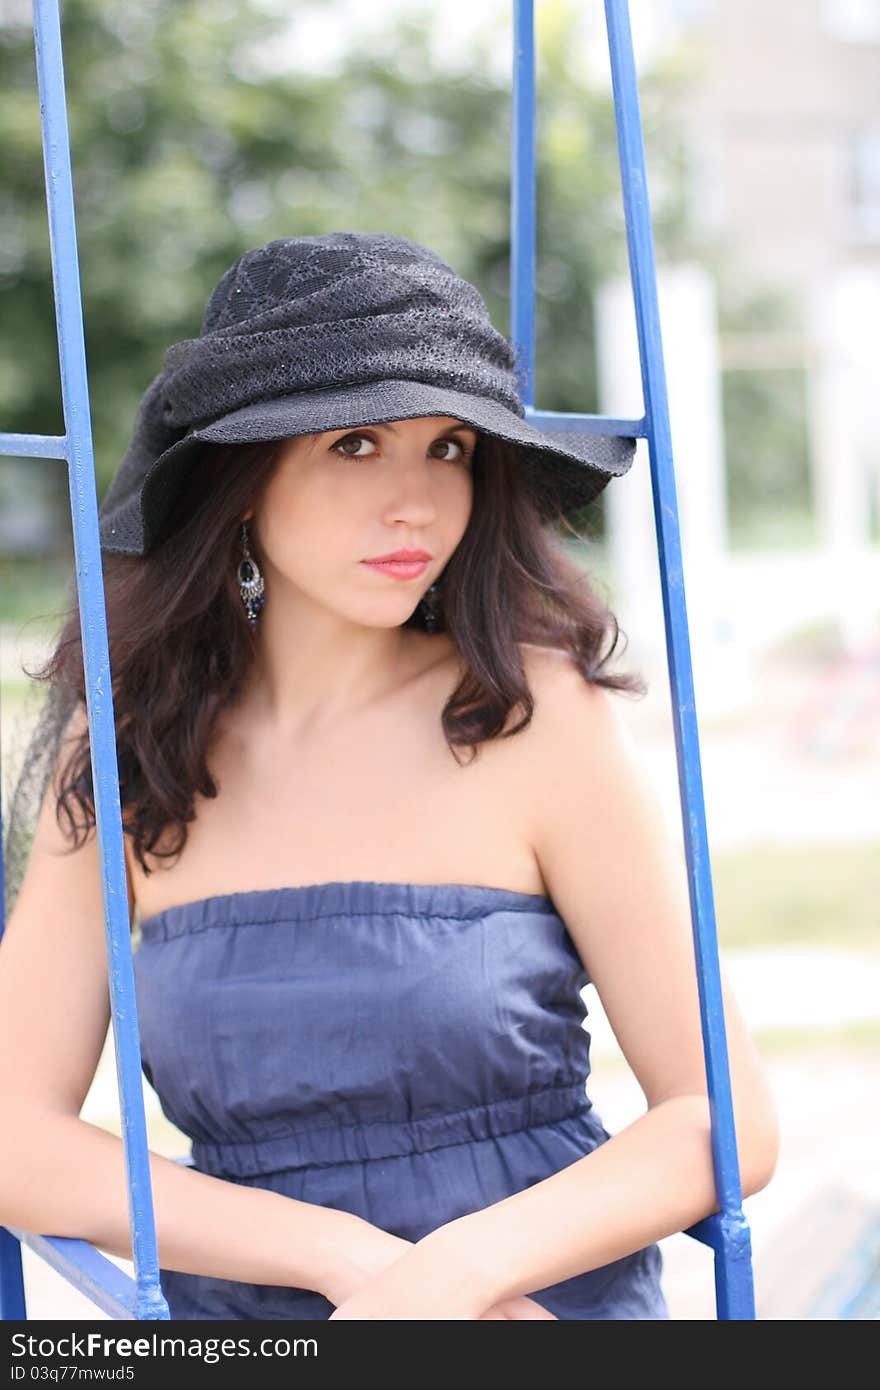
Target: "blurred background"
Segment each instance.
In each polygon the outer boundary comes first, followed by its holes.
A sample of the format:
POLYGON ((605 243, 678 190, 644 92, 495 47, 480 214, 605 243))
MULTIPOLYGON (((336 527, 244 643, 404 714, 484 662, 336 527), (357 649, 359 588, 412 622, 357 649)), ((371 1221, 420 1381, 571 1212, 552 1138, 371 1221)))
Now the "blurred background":
MULTIPOLYGON (((880 359, 871 340, 880 315, 880 0, 630 0, 655 242, 717 927, 722 958, 772 1078, 784 1124, 781 1164, 770 1186, 747 1200, 761 1318, 877 1317, 880 1240, 876 1099, 880 1068, 880 447, 880 359)), ((62 24, 98 494, 102 495, 127 446, 137 405, 171 341, 197 334, 209 290, 240 252, 275 237, 348 229, 392 231, 427 243, 481 289, 498 329, 509 334, 509 155, 512 7, 507 0, 457 7, 420 0, 302 3, 274 0, 63 0, 62 24)), ((538 0, 536 404, 541 408, 638 416, 643 411, 602 3, 538 0)), ((0 429, 63 435, 30 0, 0 0, 0 429)), ((57 630, 72 565, 69 488, 59 460, 0 458, 0 696, 4 813, 33 708, 22 667, 40 661, 57 630)), ((622 703, 678 837, 681 821, 647 444, 640 440, 632 472, 583 514, 577 557, 605 589, 628 641, 622 664, 642 669, 650 686, 645 701, 622 703)), ((618 1130, 645 1108, 591 985, 585 992, 595 1067, 588 1087, 607 1127, 618 1130)), ((679 1234, 662 1242, 672 1317, 714 1317, 711 1252, 679 1234)), ((95 1317, 98 1311, 25 1251, 30 1317, 95 1317)), ((82 1116, 120 1133, 112 1032, 82 1116)), ((145 1082, 152 1148, 172 1155, 188 1149, 145 1082)))

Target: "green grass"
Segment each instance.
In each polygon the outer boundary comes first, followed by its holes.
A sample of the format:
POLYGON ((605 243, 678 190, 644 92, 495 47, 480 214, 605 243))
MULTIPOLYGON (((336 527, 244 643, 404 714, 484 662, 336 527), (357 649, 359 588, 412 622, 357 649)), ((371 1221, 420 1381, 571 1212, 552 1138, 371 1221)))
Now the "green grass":
MULTIPOLYGON (((763 1028, 750 1031, 763 1060, 783 1062, 789 1059, 805 1064, 811 1056, 817 1056, 825 1064, 837 1059, 842 1067, 858 1066, 860 1062, 880 1062, 880 1021, 866 1020, 827 1028, 763 1028)), ((629 1071, 629 1065, 621 1052, 613 1051, 595 1060, 595 1067, 603 1074, 629 1071)))
POLYGON ((766 1055, 782 1057, 789 1055, 801 1057, 811 1051, 821 1051, 827 1061, 832 1053, 841 1053, 852 1059, 857 1056, 880 1061, 880 1020, 863 1020, 826 1029, 814 1028, 772 1028, 755 1030, 753 1035, 760 1051, 766 1055))
POLYGON ((34 695, 28 695, 30 688, 36 689, 38 683, 34 681, 27 681, 23 678, 19 681, 3 681, 0 685, 0 710, 3 716, 16 717, 24 707, 27 699, 35 699, 34 695))
POLYGON ((855 950, 880 950, 880 839, 876 842, 839 845, 764 845, 712 854, 712 863, 716 916, 720 946, 732 948, 793 945, 855 950))
POLYGON ((58 615, 66 606, 70 567, 69 563, 57 557, 41 555, 35 558, 0 556, 0 621, 18 626, 34 617, 43 618, 47 615, 58 615))

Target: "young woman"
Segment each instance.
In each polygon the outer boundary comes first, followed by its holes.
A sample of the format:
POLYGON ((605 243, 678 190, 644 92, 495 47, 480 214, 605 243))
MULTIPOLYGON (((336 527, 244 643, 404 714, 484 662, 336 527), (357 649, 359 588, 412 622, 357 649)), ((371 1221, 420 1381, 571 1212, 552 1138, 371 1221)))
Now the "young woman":
MULTIPOLYGON (((427 248, 398 237, 356 232, 278 240, 242 256, 214 289, 199 337, 173 345, 142 403, 132 443, 101 509, 114 704, 143 1066, 167 1116, 193 1141, 190 1167, 153 1154, 151 1168, 163 1287, 173 1318, 565 1319, 668 1318, 657 1240, 717 1210, 685 869, 614 701, 645 689, 638 677, 608 669, 619 633, 615 619, 562 548, 553 524, 630 466, 633 440, 540 434, 524 421, 511 347, 492 326, 480 295, 427 248), (581 991, 592 980, 646 1098, 646 1113, 612 1137, 586 1095, 590 1043, 581 991)), ((121 1141, 78 1118, 107 1032, 109 997, 79 619, 75 606, 44 675, 51 695, 19 787, 40 784, 40 817, 0 951, 0 1105, 17 1119, 0 1146, 0 1222, 85 1239, 112 1253, 131 1255, 121 1141)), ((757 1053, 728 988, 724 1000, 744 1193, 770 1181, 778 1147, 775 1111, 757 1053)), ((27 805, 14 801, 11 850, 27 805)))

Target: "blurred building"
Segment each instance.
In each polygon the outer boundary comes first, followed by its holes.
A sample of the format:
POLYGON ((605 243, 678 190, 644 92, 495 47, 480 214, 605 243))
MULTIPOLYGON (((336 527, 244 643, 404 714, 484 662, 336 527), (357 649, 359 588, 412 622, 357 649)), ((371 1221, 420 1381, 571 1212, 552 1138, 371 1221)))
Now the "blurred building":
POLYGON ((777 0, 769 6, 756 0, 703 0, 691 4, 691 46, 700 59, 701 75, 684 97, 690 144, 699 171, 691 209, 696 222, 728 242, 743 272, 754 281, 787 287, 805 305, 821 279, 849 266, 880 267, 880 0, 777 0))
MULTIPOLYGON (((836 620, 844 643, 856 649, 875 633, 880 605, 880 425, 873 405, 880 391, 880 358, 872 343, 880 302, 880 0, 674 0, 655 5, 632 0, 631 16, 639 63, 674 53, 683 76, 679 112, 690 167, 689 210, 696 252, 692 266, 657 266, 688 594, 707 665, 721 673, 723 652, 741 639, 769 640, 812 622, 836 620), (761 555, 731 554, 725 504, 725 447, 722 396, 734 373, 772 374, 783 370, 803 374, 803 410, 813 541, 774 555, 772 544, 761 555), (779 322, 750 321, 749 305, 763 301, 785 304, 779 322)), ((656 580, 651 502, 631 488, 609 491, 612 540, 624 611, 655 655, 663 634, 659 599, 647 593, 656 580)), ((633 413, 635 328, 623 306, 630 290, 626 281, 606 286, 600 304, 604 345, 602 410, 633 413)), ((766 510, 779 510, 781 499, 768 488, 766 510)), ((730 669, 717 683, 733 699, 730 669)), ((749 681, 732 679, 742 693, 749 681)))

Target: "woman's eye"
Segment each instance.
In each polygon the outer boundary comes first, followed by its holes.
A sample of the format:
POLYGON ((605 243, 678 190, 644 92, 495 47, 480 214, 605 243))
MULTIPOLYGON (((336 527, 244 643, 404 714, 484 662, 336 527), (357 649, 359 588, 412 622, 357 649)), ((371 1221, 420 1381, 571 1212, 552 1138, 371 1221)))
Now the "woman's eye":
MULTIPOLYGON (((364 434, 351 433, 337 441, 331 446, 331 451, 338 451, 344 453, 348 457, 367 457, 371 455, 360 453, 359 446, 363 443, 374 444, 373 438, 364 434)), ((433 447, 439 446, 447 449, 451 447, 459 451, 438 456, 444 461, 465 461, 469 459, 473 451, 465 446, 461 441, 452 438, 435 440, 433 447)))
POLYGON ((337 441, 331 448, 333 451, 338 450, 344 451, 348 457, 361 457, 363 455, 343 447, 351 444, 364 442, 372 444, 373 441, 367 436, 358 434, 350 434, 337 441))
POLYGON ((453 446, 460 451, 456 454, 445 456, 451 461, 462 461, 467 460, 470 456, 470 451, 466 448, 462 442, 456 439, 442 439, 436 442, 441 446, 453 446))

